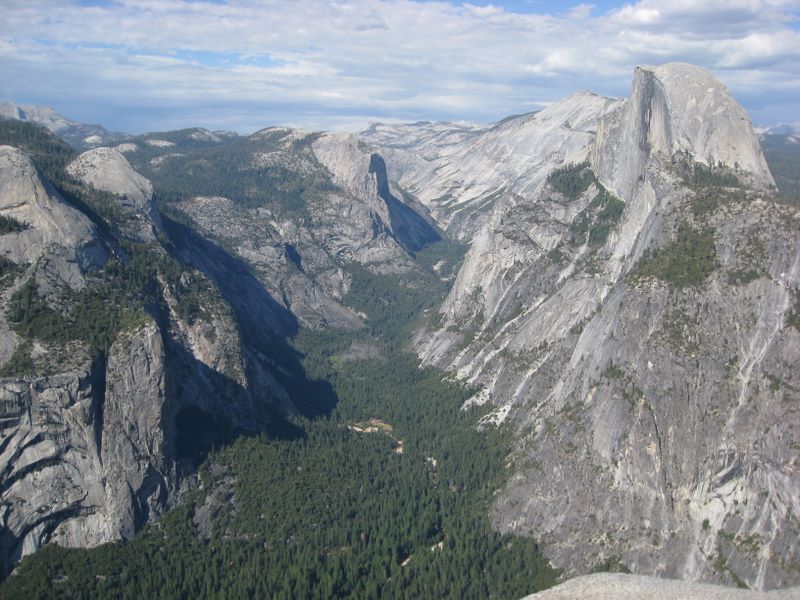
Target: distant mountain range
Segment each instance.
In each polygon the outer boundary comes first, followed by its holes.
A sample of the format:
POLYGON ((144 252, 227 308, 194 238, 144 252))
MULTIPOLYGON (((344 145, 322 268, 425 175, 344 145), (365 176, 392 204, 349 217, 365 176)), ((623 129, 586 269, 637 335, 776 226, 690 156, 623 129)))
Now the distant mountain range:
POLYGON ((99 125, 86 124, 69 119, 60 115, 50 108, 36 105, 18 105, 12 102, 0 103, 0 117, 15 119, 25 122, 35 123, 43 126, 66 141, 76 149, 81 150, 118 143, 130 137, 128 134, 111 132, 99 125))
POLYGON ((754 127, 755 131, 760 135, 769 135, 792 136, 800 135, 800 122, 789 124, 781 124, 765 127, 754 127))

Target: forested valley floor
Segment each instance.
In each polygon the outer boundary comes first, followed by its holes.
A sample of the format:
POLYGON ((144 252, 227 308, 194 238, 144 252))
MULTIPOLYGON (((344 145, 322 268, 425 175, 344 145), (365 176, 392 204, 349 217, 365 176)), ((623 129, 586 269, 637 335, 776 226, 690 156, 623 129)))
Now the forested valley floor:
POLYGON ((489 502, 507 475, 504 463, 510 441, 508 433, 498 428, 478 429, 482 408, 460 409, 472 391, 432 369, 419 369, 416 357, 406 351, 409 334, 417 320, 440 300, 447 286, 428 266, 460 253, 445 241, 419 254, 423 275, 377 276, 356 268, 347 303, 368 315, 368 326, 354 333, 301 332, 292 342, 303 355, 308 378, 327 381, 336 393, 336 404, 329 414, 313 419, 295 417, 271 433, 234 438, 227 446, 210 449, 199 468, 198 480, 180 503, 132 539, 87 550, 68 550, 51 544, 22 562, 0 589, 1 598, 432 598, 517 598, 554 584, 556 577, 534 540, 493 533, 487 515, 489 502))

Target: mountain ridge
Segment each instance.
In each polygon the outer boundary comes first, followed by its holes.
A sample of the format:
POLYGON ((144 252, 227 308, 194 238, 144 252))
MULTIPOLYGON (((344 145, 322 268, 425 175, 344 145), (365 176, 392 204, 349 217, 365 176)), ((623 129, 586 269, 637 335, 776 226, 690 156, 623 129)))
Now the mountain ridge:
MULTIPOLYGON (((744 111, 712 75, 689 64, 637 68, 628 100, 580 92, 539 111, 483 126, 436 123, 372 126, 358 135, 321 133, 274 126, 243 137, 192 129, 133 136, 120 145, 69 156, 64 172, 101 200, 71 202, 106 253, 93 268, 100 273, 110 256, 132 266, 154 261, 143 313, 110 337, 101 362, 75 351, 76 364, 55 378, 2 380, 9 399, 9 420, 19 419, 20 398, 32 406, 48 394, 69 398, 68 406, 108 406, 107 416, 66 426, 72 441, 54 460, 78 447, 109 458, 108 488, 92 488, 92 501, 109 507, 107 515, 89 514, 79 500, 46 523, 25 524, 35 508, 16 509, 4 543, 7 565, 57 534, 66 545, 82 545, 132 535, 180 495, 193 473, 184 423, 225 433, 227 424, 265 429, 281 415, 331 410, 324 382, 304 381, 288 337, 336 332, 344 340, 373 328, 371 306, 390 303, 400 294, 447 287, 454 257, 445 256, 430 268, 419 261, 427 249, 451 238, 472 243, 442 306, 427 308, 410 344, 424 365, 442 368, 477 390, 464 407, 483 405, 482 429, 497 427, 513 433, 507 481, 493 498, 491 523, 500 532, 537 538, 553 564, 570 576, 605 567, 767 589, 796 583, 798 517, 794 505, 800 486, 795 470, 798 422, 792 407, 800 385, 793 365, 800 364, 798 207, 779 198, 756 135, 744 111), (134 428, 142 434, 131 445, 115 444, 116 432, 134 428), (155 245, 155 254, 141 254, 136 244, 155 245), (25 384, 43 393, 25 395, 25 384)), ((71 311, 65 281, 93 290, 93 272, 71 272, 70 259, 48 251, 14 276, 5 301, 17 307, 24 296, 38 309, 71 311)), ((4 356, 35 362, 62 338, 31 338, 15 319, 1 319, 0 327, 11 332, 4 356)), ((345 362, 350 355, 382 353, 377 340, 365 339, 328 359, 345 362)), ((0 243, 22 239, 27 221, 0 238, 0 243)), ((76 466, 86 481, 107 466, 76 466)), ((26 483, 35 469, 11 476, 26 483)))
MULTIPOLYGON (((735 433, 749 396, 768 423, 793 440, 797 425, 778 394, 759 392, 749 381, 779 377, 790 397, 795 386, 784 367, 796 363, 797 339, 788 317, 798 285, 797 209, 774 201, 770 176, 748 121, 735 120, 736 131, 718 130, 725 139, 703 138, 704 163, 686 162, 698 131, 671 130, 676 99, 662 79, 697 77, 693 87, 707 93, 709 75, 683 65, 668 65, 652 71, 637 70, 630 99, 600 119, 596 137, 583 147, 588 163, 562 163, 528 196, 501 198, 470 249, 455 284, 440 310, 438 323, 419 333, 414 344, 424 363, 443 367, 482 390, 472 401, 496 406, 487 423, 511 423, 519 439, 511 462, 514 475, 493 508, 493 521, 502 531, 530 533, 540 539, 556 566, 578 574, 587 560, 613 557, 635 572, 723 581, 731 575, 724 567, 730 560, 738 577, 758 588, 780 586, 792 576, 761 547, 757 569, 727 540, 754 534, 779 545, 778 555, 794 552, 789 528, 778 524, 791 513, 793 488, 776 484, 791 472, 793 456, 786 444, 770 437, 770 449, 781 462, 761 461, 756 437, 751 441, 735 433), (734 505, 748 498, 757 507, 767 472, 777 482, 769 495, 775 511, 761 523, 751 511, 745 526, 734 505), (709 476, 698 476, 695 461, 705 461, 709 473, 733 468, 742 498, 708 484, 709 476), (743 143, 743 161, 722 167, 711 148, 720 148, 743 143), (689 419, 678 410, 681 395, 688 410, 704 414, 712 405, 720 425, 689 419), (709 376, 730 382, 733 406, 704 379, 709 376), (628 526, 644 522, 655 532, 650 543, 628 526), (758 306, 756 323, 742 321, 745 306, 758 306)), ((719 84, 712 88, 711 104, 731 101, 719 84)))

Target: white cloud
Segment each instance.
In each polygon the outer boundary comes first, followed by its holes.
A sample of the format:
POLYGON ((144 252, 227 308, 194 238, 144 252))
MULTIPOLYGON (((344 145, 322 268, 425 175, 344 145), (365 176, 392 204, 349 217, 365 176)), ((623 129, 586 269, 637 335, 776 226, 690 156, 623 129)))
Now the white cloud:
POLYGON ((643 0, 597 17, 589 4, 577 5, 563 15, 517 14, 497 6, 402 0, 230 0, 226 3, 173 0, 121 0, 106 6, 81 7, 62 0, 31 0, 5 7, 0 26, 0 73, 8 99, 49 103, 76 119, 101 120, 90 112, 118 121, 109 124, 136 130, 197 124, 253 130, 272 123, 293 123, 320 128, 375 118, 492 120, 558 99, 580 88, 613 95, 627 94, 634 65, 683 60, 713 69, 760 122, 797 120, 800 110, 800 45, 796 3, 779 0, 643 0))

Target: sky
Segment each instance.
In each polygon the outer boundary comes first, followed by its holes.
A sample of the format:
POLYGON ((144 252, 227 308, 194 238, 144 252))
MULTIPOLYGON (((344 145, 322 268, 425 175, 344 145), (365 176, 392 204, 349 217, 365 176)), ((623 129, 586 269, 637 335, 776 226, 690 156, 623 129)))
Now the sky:
POLYGON ((288 125, 314 129, 356 130, 373 121, 447 120, 486 123, 511 115, 537 110, 578 90, 589 90, 613 97, 629 95, 634 67, 682 60, 707 68, 727 86, 758 126, 800 121, 800 0, 649 0, 582 3, 541 0, 450 1, 432 0, 0 0, 0 101, 47 105, 69 118, 131 133, 197 126, 249 132, 271 125, 288 125))

